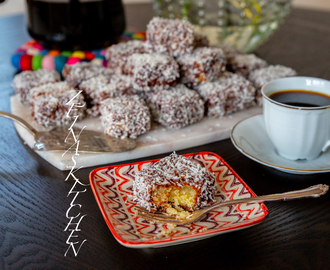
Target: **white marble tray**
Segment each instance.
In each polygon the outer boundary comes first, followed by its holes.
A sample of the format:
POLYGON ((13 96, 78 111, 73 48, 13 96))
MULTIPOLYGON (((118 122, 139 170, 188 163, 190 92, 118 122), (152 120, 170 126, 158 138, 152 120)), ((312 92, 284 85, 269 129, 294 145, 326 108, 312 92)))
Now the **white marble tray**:
MULTIPOLYGON (((179 130, 167 130, 160 126, 153 127, 151 131, 141 136, 137 140, 137 148, 128 152, 118 153, 94 154, 80 154, 75 158, 76 162, 75 167, 88 167, 100 165, 109 165, 117 162, 139 158, 174 151, 205 144, 229 138, 231 129, 236 123, 245 118, 262 112, 261 108, 254 107, 245 111, 239 112, 221 119, 216 119, 204 118, 202 121, 179 130)), ((37 151, 35 152, 48 162, 60 170, 69 170, 73 166, 72 153, 48 152, 37 151)), ((16 96, 11 96, 11 113, 24 119, 32 125, 38 132, 46 130, 35 124, 30 115, 29 108, 24 106, 18 102, 16 96)), ((74 125, 80 128, 86 126, 86 129, 103 131, 100 120, 96 118, 87 118, 82 121, 74 125)), ((16 123, 15 128, 22 139, 26 142, 28 146, 32 148, 35 142, 33 136, 23 127, 16 123)))

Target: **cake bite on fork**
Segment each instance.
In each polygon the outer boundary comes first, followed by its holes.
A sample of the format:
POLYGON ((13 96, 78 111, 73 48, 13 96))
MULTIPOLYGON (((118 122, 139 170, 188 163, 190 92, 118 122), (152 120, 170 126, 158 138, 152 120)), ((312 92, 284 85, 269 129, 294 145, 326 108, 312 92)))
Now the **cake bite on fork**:
POLYGON ((169 223, 176 225, 181 225, 190 224, 199 221, 201 218, 214 209, 227 206, 244 203, 257 203, 267 201, 271 201, 288 200, 302 198, 317 198, 328 192, 329 186, 323 184, 319 184, 305 189, 282 193, 259 196, 255 197, 245 198, 214 203, 213 205, 205 207, 201 209, 193 211, 190 215, 182 216, 177 216, 169 215, 160 212, 152 213, 145 209, 139 206, 135 206, 138 215, 141 217, 154 222, 169 223))

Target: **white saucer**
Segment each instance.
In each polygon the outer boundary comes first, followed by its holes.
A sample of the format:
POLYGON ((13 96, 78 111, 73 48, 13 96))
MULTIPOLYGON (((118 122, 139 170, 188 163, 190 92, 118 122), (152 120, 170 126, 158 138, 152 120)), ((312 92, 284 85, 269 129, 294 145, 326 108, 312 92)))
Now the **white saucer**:
POLYGON ((235 147, 246 156, 264 165, 277 169, 284 172, 298 174, 308 174, 330 172, 330 149, 323 153, 317 158, 311 161, 303 160, 292 161, 284 158, 277 154, 275 148, 267 135, 264 123, 264 119, 262 114, 259 114, 245 119, 237 123, 233 128, 231 132, 231 139, 235 147))

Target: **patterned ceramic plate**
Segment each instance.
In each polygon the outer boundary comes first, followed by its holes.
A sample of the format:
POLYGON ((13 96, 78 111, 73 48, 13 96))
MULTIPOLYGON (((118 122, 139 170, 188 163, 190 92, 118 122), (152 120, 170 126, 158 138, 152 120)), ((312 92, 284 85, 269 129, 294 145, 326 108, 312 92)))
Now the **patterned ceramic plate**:
MULTIPOLYGON (((268 214, 268 210, 263 203, 248 203, 225 207, 211 211, 207 216, 198 222, 190 225, 181 225, 173 228, 168 224, 154 224, 137 216, 134 210, 135 203, 132 200, 132 184, 136 173, 154 160, 129 164, 99 168, 92 171, 90 175, 90 183, 96 199, 106 222, 112 233, 119 243, 125 246, 135 248, 158 247, 190 242, 214 236, 219 234, 249 227, 262 221, 268 214)), ((210 172, 214 173, 217 183, 216 200, 230 200, 249 197, 256 196, 253 192, 222 158, 213 153, 207 152, 184 155, 185 156, 203 162, 210 172)))

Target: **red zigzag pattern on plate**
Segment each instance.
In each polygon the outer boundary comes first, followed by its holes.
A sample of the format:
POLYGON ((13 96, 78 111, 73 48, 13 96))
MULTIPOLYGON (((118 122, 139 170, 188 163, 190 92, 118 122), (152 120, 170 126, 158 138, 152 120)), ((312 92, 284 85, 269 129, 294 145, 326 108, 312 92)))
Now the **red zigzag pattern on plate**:
MULTIPOLYGON (((100 178, 104 178, 100 181, 94 180, 97 187, 102 190, 102 194, 104 195, 102 202, 107 214, 107 216, 113 227, 113 228, 117 229, 117 232, 120 237, 134 239, 140 238, 135 234, 134 226, 132 225, 124 207, 123 198, 117 189, 118 185, 118 178, 116 174, 116 170, 114 169, 104 171, 99 173, 100 178), (106 184, 103 182, 106 181, 106 184)), ((127 183, 126 178, 123 182, 127 183)))
MULTIPOLYGON (((135 204, 129 197, 132 193, 132 186, 136 172, 149 164, 148 162, 141 162, 141 163, 122 165, 105 168, 99 171, 95 174, 93 179, 96 189, 97 195, 111 227, 117 240, 132 243, 146 243, 150 244, 158 242, 160 237, 162 241, 172 241, 176 239, 181 240, 187 238, 230 230, 251 225, 263 219, 267 213, 267 209, 256 203, 252 204, 243 204, 235 206, 226 207, 210 212, 207 216, 197 223, 190 226, 177 226, 174 230, 170 230, 166 225, 153 224, 135 215, 133 208, 135 204), (162 231, 167 233, 160 234, 162 231)), ((217 185, 216 200, 229 200, 239 198, 249 197, 252 195, 246 185, 226 163, 220 158, 212 153, 199 153, 191 155, 191 158, 202 163, 216 176, 217 185)))

